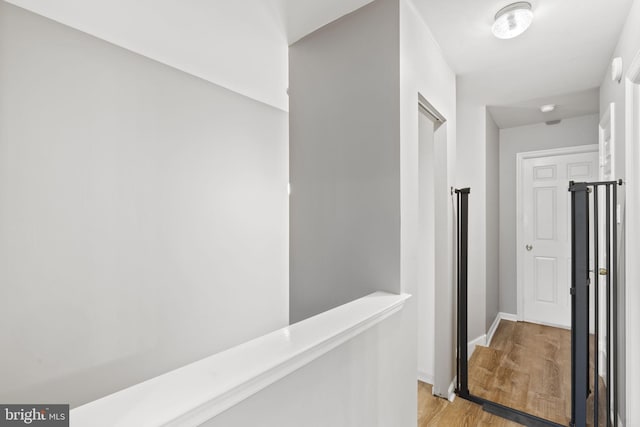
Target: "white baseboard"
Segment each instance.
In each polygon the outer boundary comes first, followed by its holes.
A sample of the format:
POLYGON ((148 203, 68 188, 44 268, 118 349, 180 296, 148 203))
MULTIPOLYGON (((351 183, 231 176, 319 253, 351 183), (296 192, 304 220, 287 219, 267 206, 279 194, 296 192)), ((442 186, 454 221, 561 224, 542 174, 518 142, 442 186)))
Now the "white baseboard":
POLYGON ((500 318, 504 320, 516 322, 519 321, 518 316, 515 314, 507 313, 503 312, 499 312, 498 314, 500 317, 500 318))
POLYGON ((495 318, 487 334, 487 346, 490 346, 492 340, 501 320, 502 320, 501 313, 498 313, 495 318))
MULTIPOLYGON (((552 327, 561 329, 570 330, 571 330, 571 326, 568 326, 555 323, 537 320, 532 320, 522 319, 521 321, 537 324, 539 325, 552 327)), ((590 330, 590 333, 593 334, 593 330, 590 330)))
POLYGON ((499 312, 493 322, 487 334, 487 341, 485 345, 490 346, 494 335, 498 327, 501 320, 518 321, 517 315, 501 312, 499 312))
POLYGON ((479 337, 473 340, 468 342, 468 358, 471 357, 477 345, 486 346, 490 346, 492 340, 501 320, 518 321, 517 315, 501 312, 499 312, 493 322, 487 334, 479 337))
POLYGON ((486 345, 486 341, 487 335, 483 335, 473 340, 468 342, 468 359, 470 359, 477 345, 485 346, 486 345))
POLYGON ((418 380, 424 383, 432 385, 434 384, 434 376, 418 370, 417 375, 418 380))
POLYGON ((457 377, 454 377, 454 378, 449 387, 448 392, 448 399, 450 402, 454 402, 456 396, 455 391, 457 377))

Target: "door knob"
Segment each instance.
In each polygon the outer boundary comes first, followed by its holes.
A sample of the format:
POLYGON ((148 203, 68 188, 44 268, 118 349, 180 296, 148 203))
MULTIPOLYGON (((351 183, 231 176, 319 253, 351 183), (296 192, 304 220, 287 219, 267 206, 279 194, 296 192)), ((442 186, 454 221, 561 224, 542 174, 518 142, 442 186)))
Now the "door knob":
POLYGON ((600 268, 599 270, 599 274, 603 276, 606 276, 608 274, 608 270, 605 268, 600 268))
POLYGON ((526 245, 525 247, 527 251, 531 251, 533 248, 533 246, 531 245, 526 245))

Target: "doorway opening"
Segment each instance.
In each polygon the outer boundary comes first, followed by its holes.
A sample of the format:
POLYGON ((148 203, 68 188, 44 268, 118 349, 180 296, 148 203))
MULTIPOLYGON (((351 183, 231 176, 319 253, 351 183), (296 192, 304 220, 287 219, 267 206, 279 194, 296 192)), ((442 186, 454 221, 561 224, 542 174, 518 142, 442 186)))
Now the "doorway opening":
POLYGON ((447 128, 446 118, 420 94, 418 94, 418 236, 417 242, 418 266, 417 276, 418 334, 417 338, 418 358, 418 380, 433 385, 432 394, 449 399, 453 398, 454 390, 452 385, 454 366, 454 331, 453 327, 454 307, 453 293, 451 280, 453 267, 452 260, 453 254, 441 249, 452 246, 450 191, 448 187, 447 128), (439 319, 437 329, 435 319, 439 319))

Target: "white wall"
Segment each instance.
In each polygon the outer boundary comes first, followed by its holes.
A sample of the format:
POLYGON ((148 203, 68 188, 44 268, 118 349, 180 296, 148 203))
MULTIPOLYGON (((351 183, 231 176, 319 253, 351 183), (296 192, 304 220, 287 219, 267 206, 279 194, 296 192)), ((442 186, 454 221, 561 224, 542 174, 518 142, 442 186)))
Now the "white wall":
MULTIPOLYGON (((446 396, 448 387, 454 375, 454 344, 453 241, 454 221, 450 188, 454 183, 456 159, 456 85, 455 74, 448 65, 434 37, 410 1, 400 0, 400 135, 401 193, 401 275, 402 291, 415 295, 418 290, 418 273, 421 260, 418 258, 419 212, 420 191, 418 94, 422 94, 448 121, 437 129, 434 141, 435 177, 435 217, 436 229, 434 236, 436 250, 435 293, 435 359, 436 375, 434 389, 437 394, 446 396)), ((406 305, 409 313, 416 308, 410 300, 406 305)), ((413 324, 418 322, 417 316, 413 324)))
POLYGON ((499 162, 499 130, 488 109, 486 115, 486 231, 486 317, 485 326, 487 332, 493 323, 499 311, 499 243, 500 229, 499 206, 500 167, 499 162))
MULTIPOLYGON (((619 333, 620 343, 622 350, 618 361, 619 373, 620 413, 622 419, 627 426, 640 424, 640 410, 637 405, 629 404, 640 395, 640 371, 636 369, 637 364, 636 360, 631 360, 627 363, 626 354, 628 346, 626 342, 627 328, 631 328, 630 333, 635 333, 636 340, 630 345, 637 349, 637 344, 640 340, 637 325, 625 325, 626 313, 624 307, 627 299, 625 274, 626 256, 623 236, 626 228, 625 221, 626 215, 623 214, 623 223, 617 227, 620 235, 619 262, 619 322, 620 328, 619 333), (627 373, 627 365, 630 369, 627 373)), ((615 156, 616 177, 625 179, 625 134, 626 120, 625 77, 621 83, 613 82, 610 77, 610 67, 603 78, 600 90, 600 115, 604 114, 610 103, 615 102, 616 115, 615 126, 616 139, 615 156)), ((623 77, 627 72, 628 68, 640 50, 640 1, 634 1, 612 57, 621 57, 623 62, 623 77)), ((625 186, 623 191, 619 191, 620 196, 619 203, 624 213, 625 207, 625 192, 634 190, 625 186)), ((635 262, 637 254, 627 256, 631 262, 635 262)), ((629 306, 635 307, 640 301, 629 301, 629 306)), ((635 165, 636 170, 640 165, 635 165)))
POLYGON ((398 11, 397 0, 378 0, 328 25, 290 46, 290 140, 291 154, 290 171, 291 189, 290 315, 292 323, 378 290, 400 293, 400 205, 399 116, 398 11))
MULTIPOLYGON (((405 367, 399 362, 405 359, 406 341, 403 334, 397 333, 407 325, 407 313, 405 309, 335 349, 205 423, 203 427, 243 427, 250 426, 273 427, 328 427, 379 426, 408 427, 416 425, 415 402, 409 401, 404 393, 397 393, 405 387, 405 367)), ((411 386, 416 389, 415 378, 411 386)))
POLYGON ((287 324, 287 250, 287 115, 283 112, 0 1, 0 281, 3 295, 0 299, 0 401, 7 403, 42 402, 67 402, 75 406, 201 358, 287 324))
POLYGON ((288 110, 287 87, 287 40, 285 4, 280 0, 249 0, 237 1, 217 0, 185 3, 178 0, 145 0, 139 1, 117 0, 102 1, 88 0, 8 0, 9 2, 135 52, 283 110, 288 110))
POLYGON ((564 120, 558 125, 547 125, 543 123, 500 130, 500 285, 500 312, 517 314, 517 261, 516 232, 517 228, 516 207, 517 188, 516 159, 517 154, 521 152, 533 151, 598 143, 598 127, 599 119, 597 115, 588 115, 564 120))

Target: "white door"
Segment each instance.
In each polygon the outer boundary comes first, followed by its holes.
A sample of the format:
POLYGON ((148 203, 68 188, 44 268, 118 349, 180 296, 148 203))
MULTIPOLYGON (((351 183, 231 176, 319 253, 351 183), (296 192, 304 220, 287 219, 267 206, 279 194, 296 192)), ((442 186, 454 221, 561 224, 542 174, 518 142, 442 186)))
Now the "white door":
POLYGON ((570 204, 569 181, 596 181, 598 177, 599 165, 598 151, 523 159, 522 167, 522 203, 522 225, 523 235, 520 244, 524 244, 524 248, 519 248, 523 265, 523 316, 526 321, 570 328, 571 324, 570 272, 571 254, 570 204))

